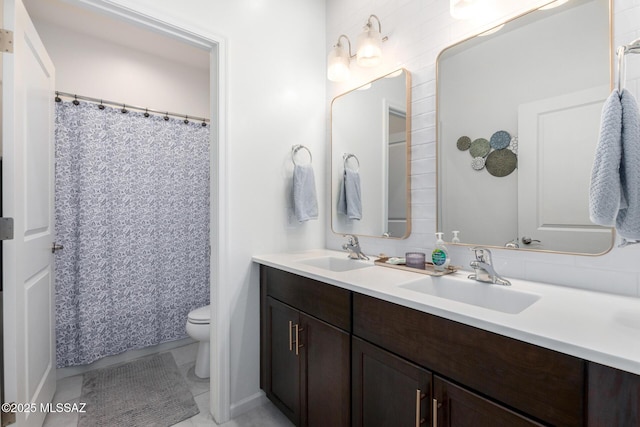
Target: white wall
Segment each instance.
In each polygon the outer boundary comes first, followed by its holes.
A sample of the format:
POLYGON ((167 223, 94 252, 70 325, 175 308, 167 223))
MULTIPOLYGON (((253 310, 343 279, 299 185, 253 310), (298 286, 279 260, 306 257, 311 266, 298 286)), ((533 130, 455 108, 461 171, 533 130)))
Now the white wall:
POLYGON ((209 117, 209 68, 198 68, 173 61, 122 45, 103 40, 34 18, 34 23, 56 67, 56 89, 60 91, 118 102, 163 111, 167 111, 199 117, 209 117))
MULTIPOLYGON (((385 58, 383 64, 374 70, 362 70, 353 67, 351 80, 343 84, 328 84, 327 100, 347 90, 403 65, 413 74, 412 108, 412 234, 408 239, 400 241, 362 238, 361 245, 367 254, 376 254, 382 252, 393 256, 412 250, 431 251, 435 241, 433 234, 436 230, 435 123, 435 63, 438 53, 445 47, 491 27, 502 17, 510 17, 548 2, 543 0, 531 0, 512 2, 505 0, 495 1, 496 11, 484 20, 471 22, 454 20, 449 14, 449 2, 445 0, 327 0, 327 52, 340 34, 344 33, 354 40, 370 13, 375 14, 382 20, 383 33, 390 37, 383 47, 385 58)), ((563 285, 636 296, 640 296, 640 268, 636 265, 640 250, 638 245, 622 249, 616 248, 604 256, 593 257, 496 250, 493 255, 497 271, 507 277, 522 278, 563 285)), ((630 42, 640 36, 640 5, 637 0, 614 0, 615 45, 630 42)), ((627 87, 638 95, 640 80, 640 54, 627 60, 627 87)), ((471 257, 467 248, 450 248, 453 264, 468 266, 471 257)), ((327 225, 327 246, 339 250, 344 238, 333 234, 327 225)))

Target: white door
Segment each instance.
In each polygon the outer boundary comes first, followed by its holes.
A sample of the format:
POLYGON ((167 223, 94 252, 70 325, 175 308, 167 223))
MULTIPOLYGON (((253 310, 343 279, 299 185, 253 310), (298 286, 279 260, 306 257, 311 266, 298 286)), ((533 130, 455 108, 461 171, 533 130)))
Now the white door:
POLYGON ((608 250, 612 240, 610 229, 594 225, 589 219, 588 200, 591 171, 599 133, 600 117, 603 104, 609 93, 609 87, 598 87, 590 89, 521 105, 518 112, 518 236, 542 241, 531 245, 535 248, 577 252, 599 253, 608 250))
POLYGON ((5 401, 20 403, 36 403, 38 411, 34 412, 20 412, 16 414, 17 425, 21 427, 41 426, 45 416, 39 409, 40 403, 51 402, 55 389, 54 279, 52 246, 54 235, 54 68, 30 20, 21 0, 4 0, 4 28, 14 32, 14 54, 3 54, 2 78, 3 92, 2 144, 3 148, 3 216, 14 218, 14 240, 3 241, 4 301, 4 345, 5 401))

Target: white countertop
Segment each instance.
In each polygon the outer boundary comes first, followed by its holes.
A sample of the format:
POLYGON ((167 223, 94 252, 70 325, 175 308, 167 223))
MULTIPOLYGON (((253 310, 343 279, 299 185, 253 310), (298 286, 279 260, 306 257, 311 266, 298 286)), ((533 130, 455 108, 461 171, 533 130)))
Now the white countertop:
POLYGON ((501 286, 474 282, 467 278, 468 272, 460 272, 440 277, 436 277, 379 266, 336 272, 305 264, 300 261, 322 257, 346 258, 345 252, 320 249, 308 251, 254 256, 252 261, 360 293, 540 346, 640 375, 640 298, 620 296, 508 278, 512 282, 512 287, 504 287, 505 291, 518 291, 536 294, 541 297, 534 303, 515 315, 421 293, 402 287, 402 285, 420 279, 430 278, 439 287, 455 281, 469 281, 478 286, 501 286))

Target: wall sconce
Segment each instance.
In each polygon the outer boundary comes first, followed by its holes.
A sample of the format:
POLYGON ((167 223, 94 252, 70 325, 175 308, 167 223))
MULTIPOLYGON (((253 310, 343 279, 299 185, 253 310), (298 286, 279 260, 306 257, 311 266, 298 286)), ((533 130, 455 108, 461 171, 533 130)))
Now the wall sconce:
POLYGON ((467 19, 472 18, 476 10, 478 0, 450 0, 450 13, 453 18, 458 19, 467 19))
POLYGON ((382 46, 381 23, 379 19, 376 15, 370 15, 367 22, 363 28, 363 32, 358 37, 356 51, 357 62, 359 66, 368 67, 376 66, 380 64, 382 57, 382 46), (373 27, 371 20, 374 18, 378 23, 378 27, 377 32, 373 27))
POLYGON ((352 56, 351 51, 351 43, 348 37, 344 34, 339 36, 337 43, 330 52, 327 59, 327 76, 330 81, 340 82, 345 81, 350 77, 350 60, 352 56), (344 50, 341 40, 342 38, 346 39, 348 46, 348 52, 344 50))
POLYGON ((339 36, 337 42, 329 53, 327 60, 327 76, 330 81, 339 82, 347 80, 350 75, 350 64, 351 58, 356 57, 356 61, 359 66, 366 67, 372 67, 380 64, 382 57, 382 42, 389 38, 381 36, 381 23, 379 19, 376 15, 370 15, 363 29, 363 32, 358 36, 355 56, 351 52, 351 43, 349 38, 343 34, 339 36), (344 46, 341 41, 343 39, 347 40, 348 51, 345 51, 344 46), (373 28, 372 17, 378 22, 378 29, 373 28))

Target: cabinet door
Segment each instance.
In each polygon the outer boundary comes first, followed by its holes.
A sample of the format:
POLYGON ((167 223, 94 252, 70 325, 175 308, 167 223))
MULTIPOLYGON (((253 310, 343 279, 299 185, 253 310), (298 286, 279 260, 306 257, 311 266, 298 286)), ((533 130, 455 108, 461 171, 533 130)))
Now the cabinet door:
POLYGON ((267 357, 269 358, 266 389, 267 395, 274 403, 294 424, 299 425, 300 415, 300 366, 295 344, 295 327, 299 325, 299 315, 298 311, 278 301, 268 297, 266 310, 267 336, 267 357))
POLYGON ((352 341, 352 393, 353 427, 417 427, 429 424, 431 395, 431 373, 424 369, 360 339, 354 337, 352 341))
POLYGON ((301 313, 300 317, 302 328, 299 332, 299 340, 302 369, 301 387, 302 391, 302 425, 312 427, 330 427, 350 426, 350 334, 319 320, 301 313))
POLYGON ((536 423, 486 399, 453 384, 437 376, 434 376, 434 393, 432 407, 437 412, 433 420, 432 427, 521 427, 542 426, 542 424, 536 423))

